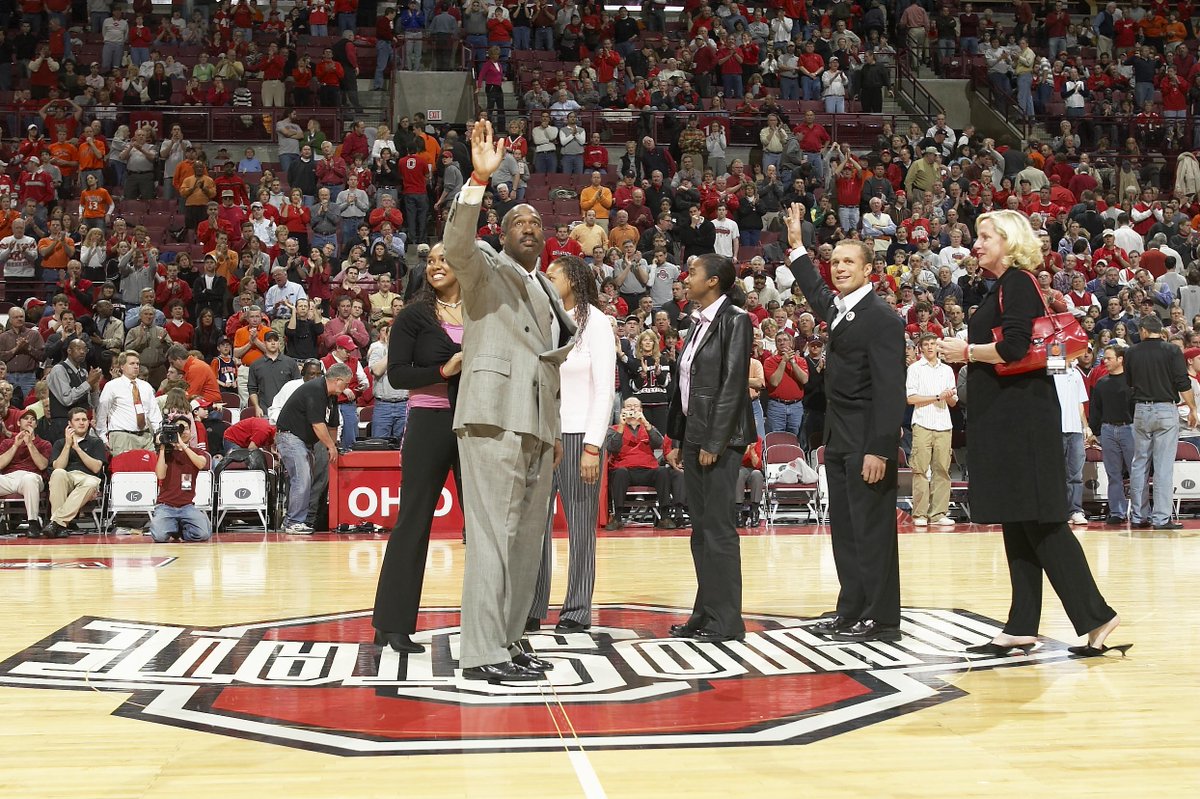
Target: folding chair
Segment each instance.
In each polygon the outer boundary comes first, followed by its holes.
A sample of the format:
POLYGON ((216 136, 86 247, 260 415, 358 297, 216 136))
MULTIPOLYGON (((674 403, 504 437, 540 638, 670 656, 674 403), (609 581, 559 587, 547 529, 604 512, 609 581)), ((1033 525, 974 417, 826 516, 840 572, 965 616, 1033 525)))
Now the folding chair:
POLYGON ((158 482, 154 471, 158 456, 150 450, 132 450, 112 457, 109 466, 109 477, 103 503, 96 518, 97 528, 105 536, 119 516, 135 516, 147 526, 152 517, 157 500, 158 482))
POLYGON ((272 490, 277 484, 278 478, 274 459, 269 452, 262 451, 268 469, 264 470, 248 469, 243 462, 232 461, 227 463, 217 479, 216 523, 213 530, 220 530, 228 515, 252 515, 261 522, 264 533, 272 529, 273 509, 270 501, 272 490))
MULTIPOLYGON (((1107 473, 1103 466, 1103 453, 1100 447, 1086 447, 1085 452, 1085 459, 1082 478, 1083 486, 1082 502, 1084 506, 1095 505, 1099 506, 1107 514, 1108 498, 1108 482, 1107 473)), ((1175 477, 1177 485, 1180 477, 1177 470, 1175 477)), ((1178 494, 1177 496, 1176 512, 1178 512, 1178 494)))
POLYGON ((799 446, 800 443, 795 435, 786 431, 779 431, 766 434, 763 441, 764 452, 771 447, 779 445, 788 445, 799 446))
POLYGON ((1181 506, 1184 501, 1192 502, 1200 501, 1200 451, 1192 442, 1180 441, 1177 446, 1177 452, 1173 469, 1173 498, 1175 515, 1180 516, 1181 506))
POLYGON ((805 460, 804 451, 796 444, 776 444, 765 449, 764 460, 767 477, 766 488, 767 512, 767 522, 769 526, 775 524, 782 506, 806 509, 808 522, 815 515, 820 515, 817 509, 818 491, 818 483, 783 483, 778 478, 778 469, 798 459, 805 460))

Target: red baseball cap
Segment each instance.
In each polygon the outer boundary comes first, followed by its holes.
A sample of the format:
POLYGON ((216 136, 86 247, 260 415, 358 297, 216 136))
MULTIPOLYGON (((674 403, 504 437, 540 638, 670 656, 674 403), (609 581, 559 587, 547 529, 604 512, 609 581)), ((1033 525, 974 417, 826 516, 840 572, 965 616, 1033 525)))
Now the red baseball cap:
POLYGON ((356 343, 350 335, 343 334, 336 337, 334 343, 335 347, 339 347, 349 351, 359 349, 356 343))
POLYGON ((1188 362, 1200 355, 1200 347, 1193 347, 1187 348, 1184 352, 1185 358, 1188 362))

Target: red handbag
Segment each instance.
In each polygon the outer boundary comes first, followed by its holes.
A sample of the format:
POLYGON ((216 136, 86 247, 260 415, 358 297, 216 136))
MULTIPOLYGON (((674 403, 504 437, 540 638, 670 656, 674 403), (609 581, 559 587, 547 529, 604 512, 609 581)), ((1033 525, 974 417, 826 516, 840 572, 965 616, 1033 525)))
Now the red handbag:
MULTIPOLYGON (((1026 272, 1034 283, 1045 310, 1045 315, 1033 319, 1029 351, 1018 361, 994 364, 996 373, 1003 376, 1021 374, 1036 371, 1045 371, 1047 363, 1047 345, 1054 341, 1061 344, 1068 362, 1084 354, 1088 347, 1088 336, 1072 313, 1052 313, 1033 273, 1026 272)), ((1002 327, 994 327, 993 339, 996 344, 1003 340, 1002 327)), ((998 297, 1001 315, 1003 313, 1002 289, 998 297)))

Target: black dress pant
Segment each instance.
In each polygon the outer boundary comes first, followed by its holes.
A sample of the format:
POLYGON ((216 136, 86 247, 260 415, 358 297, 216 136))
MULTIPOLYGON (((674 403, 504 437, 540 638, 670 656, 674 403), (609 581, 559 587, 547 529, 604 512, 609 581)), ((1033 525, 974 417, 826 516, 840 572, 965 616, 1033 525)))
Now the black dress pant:
POLYGON ((656 488, 658 505, 661 510, 670 507, 671 489, 671 468, 664 466, 653 468, 612 468, 609 473, 609 492, 612 497, 616 514, 623 515, 626 505, 627 491, 630 486, 652 486, 656 488))
POLYGON ((1038 636, 1041 609, 1044 572, 1061 602, 1077 634, 1082 635, 1108 622, 1116 615, 1099 591, 1081 546, 1067 522, 1016 522, 1002 524, 1006 556, 1008 561, 1012 591, 1011 606, 1004 633, 1014 636, 1038 636))
POLYGON ((373 617, 373 628, 385 632, 411 634, 415 632, 433 517, 448 475, 452 469, 460 480, 457 439, 452 429, 453 411, 417 408, 410 410, 402 448, 403 463, 409 467, 403 470, 399 516, 388 542, 378 584, 373 617))
POLYGON ((882 624, 895 625, 900 623, 900 590, 896 518, 897 484, 897 465, 894 458, 888 460, 884 478, 871 485, 862 480, 863 455, 859 453, 831 452, 827 447, 825 456, 830 496, 829 511, 833 552, 840 588, 836 614, 848 619, 870 619, 882 624))
POLYGON ((738 505, 735 497, 743 450, 739 448, 727 448, 712 466, 702 467, 699 462, 700 446, 685 441, 682 447, 683 472, 692 529, 690 544, 698 585, 692 616, 688 620, 689 626, 732 636, 741 636, 745 630, 741 613, 742 585, 740 545, 735 516, 738 505))

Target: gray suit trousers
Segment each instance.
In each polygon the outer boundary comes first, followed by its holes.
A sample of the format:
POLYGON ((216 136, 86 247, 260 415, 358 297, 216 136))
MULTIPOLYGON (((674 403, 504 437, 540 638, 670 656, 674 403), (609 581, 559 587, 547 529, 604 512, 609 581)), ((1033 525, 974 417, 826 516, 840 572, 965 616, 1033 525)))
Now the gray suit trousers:
POLYGON ((554 445, 538 438, 487 425, 470 425, 458 433, 462 467, 467 544, 462 606, 460 667, 467 668, 510 661, 510 648, 520 641, 534 594, 549 511, 553 476, 554 445))

